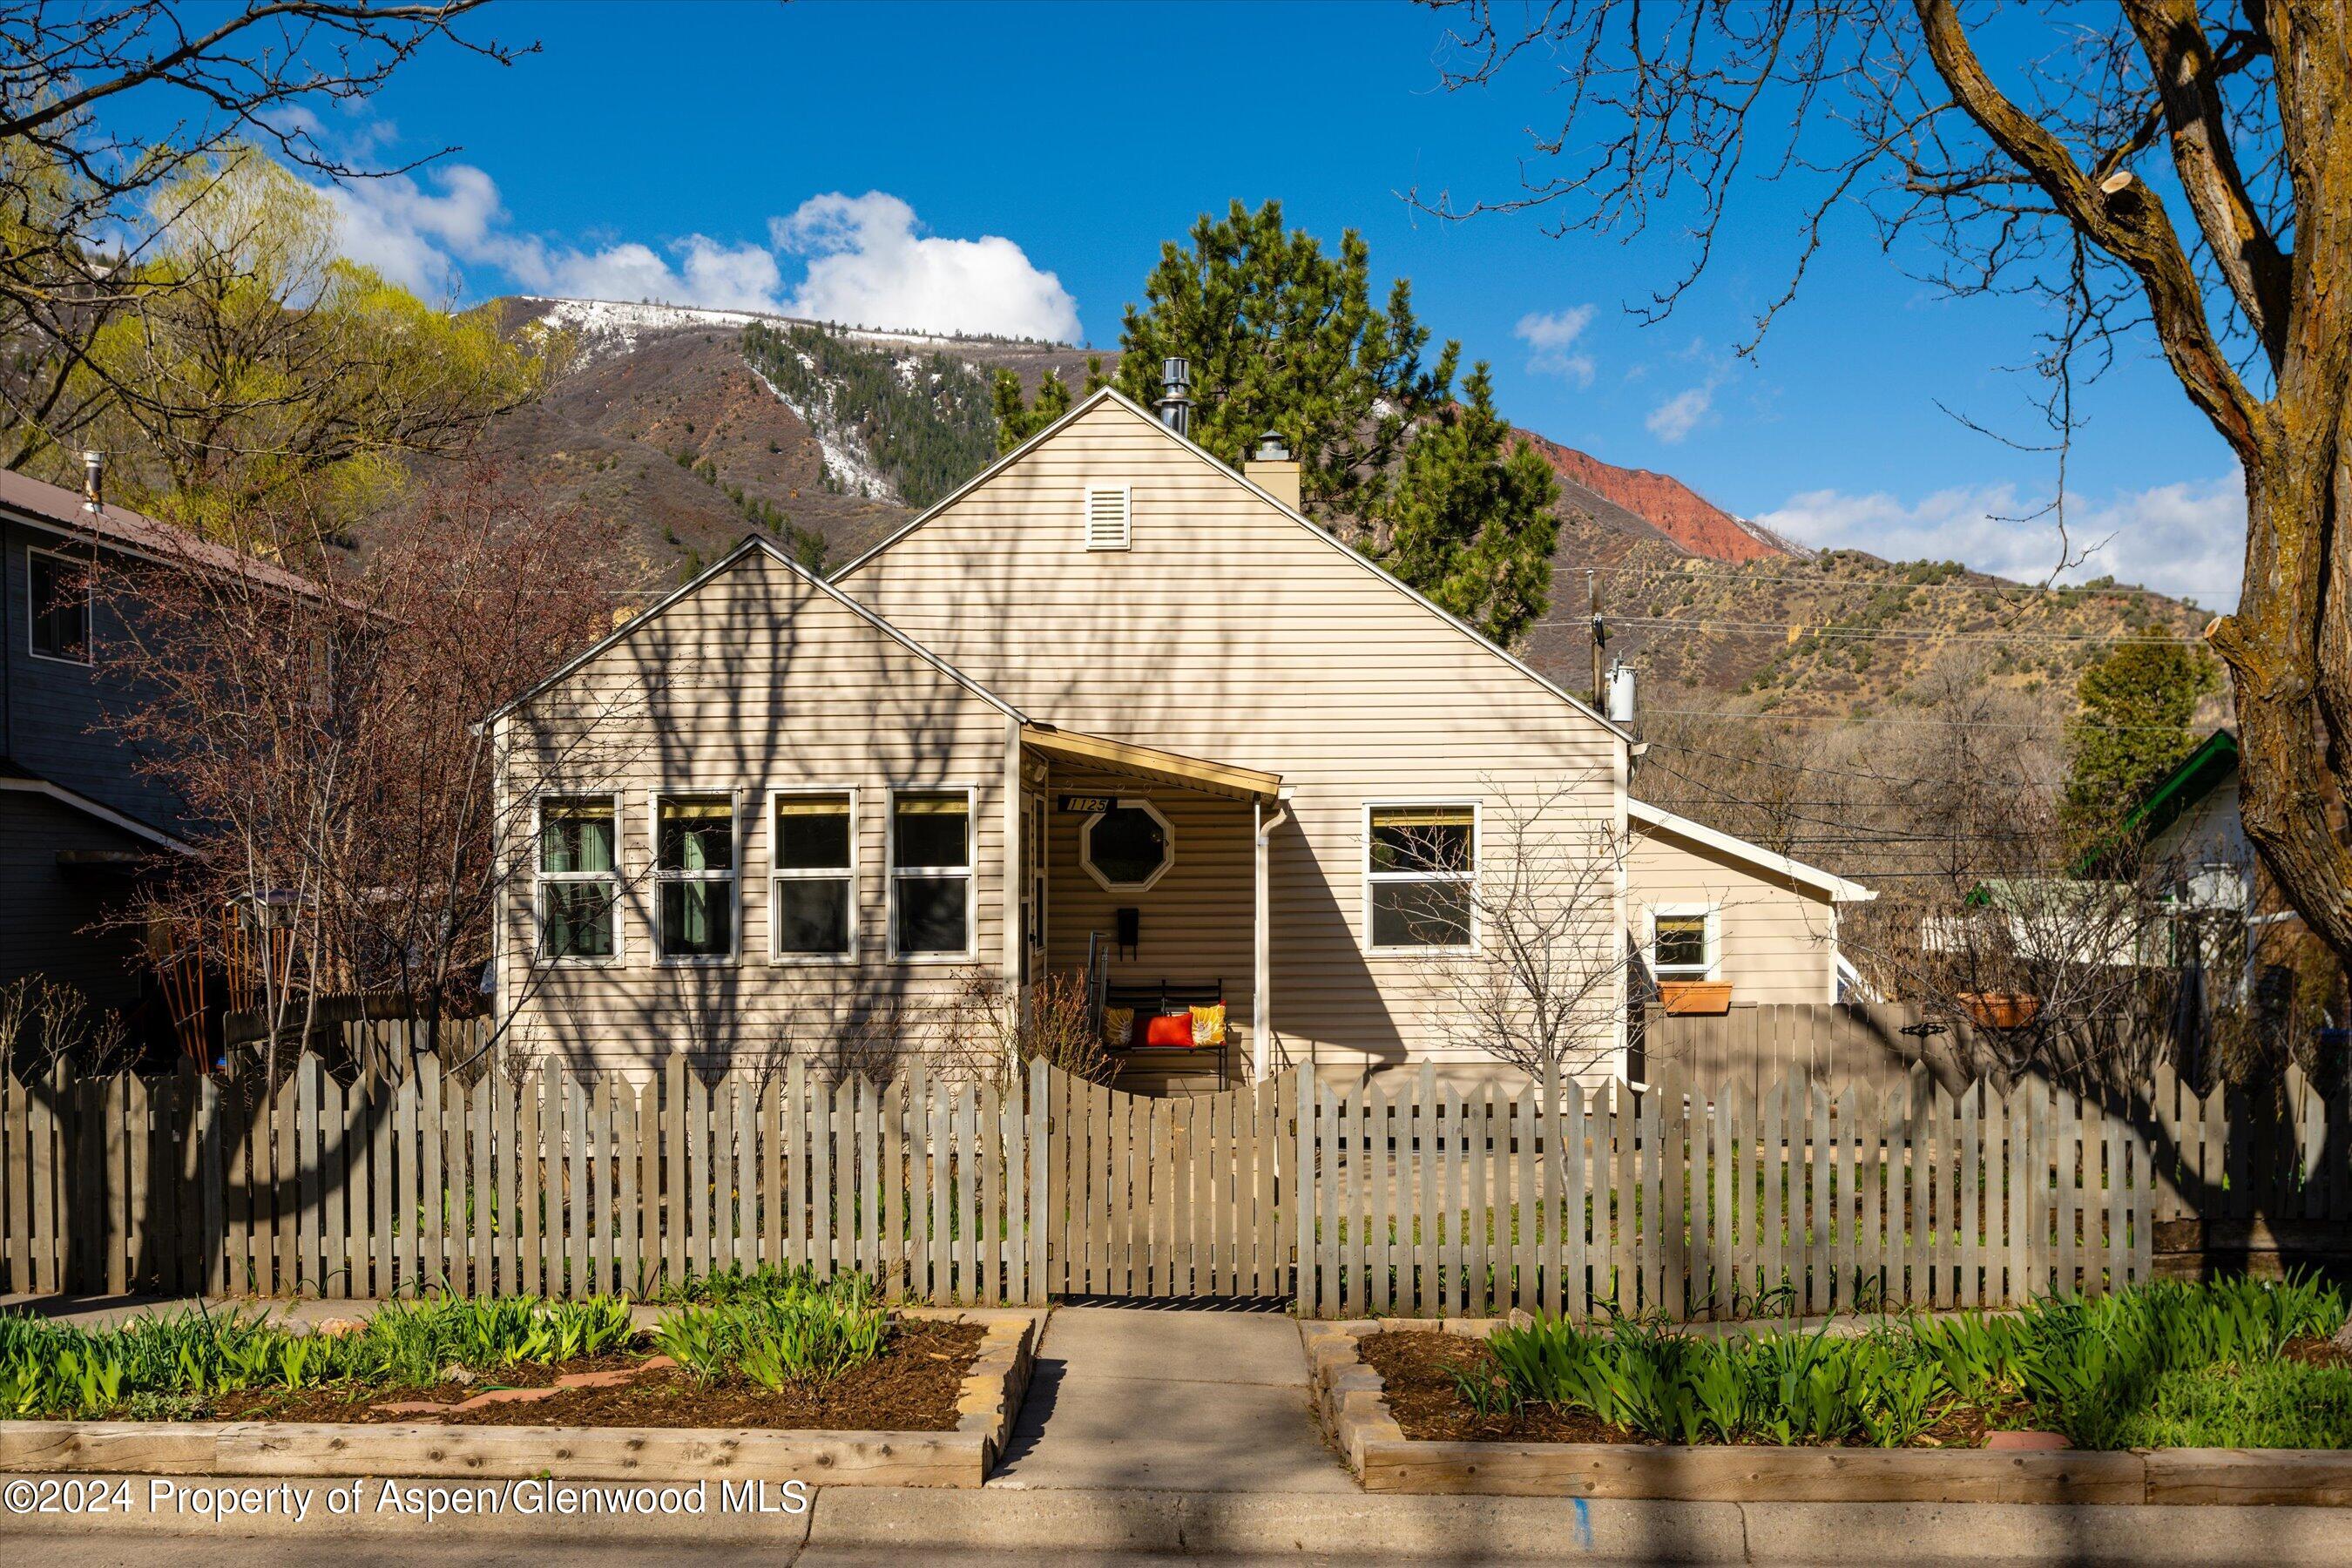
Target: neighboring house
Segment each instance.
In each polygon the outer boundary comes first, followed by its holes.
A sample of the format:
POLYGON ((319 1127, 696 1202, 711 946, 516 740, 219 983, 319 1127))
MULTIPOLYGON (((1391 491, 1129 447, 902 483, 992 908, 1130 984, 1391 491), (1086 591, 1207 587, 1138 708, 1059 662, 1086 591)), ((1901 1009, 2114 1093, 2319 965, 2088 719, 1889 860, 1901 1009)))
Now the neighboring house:
POLYGON ((1876 897, 1864 887, 1635 799, 1627 803, 1632 827, 1630 870, 1634 931, 1649 977, 1660 985, 1686 981, 1728 984, 1728 1004, 1822 1004, 1841 1001, 1843 981, 1838 943, 1839 906, 1876 897))
POLYGON ((1703 905, 1717 963, 1758 994, 1831 996, 1837 881, 1628 800, 1632 737, 1298 513, 1297 465, 1270 446, 1239 475, 1183 437, 1181 403, 1153 413, 1102 390, 826 583, 757 536, 494 716, 514 840, 497 983, 501 1012, 526 1041, 577 1058, 625 1061, 681 1049, 725 1057, 823 1051, 892 1031, 950 1050, 986 1030, 987 1007, 1100 956, 1114 1006, 1223 1003, 1235 1077, 1301 1063, 1351 1075, 1432 1061, 1463 1071, 1494 1065, 1463 1033, 1457 987, 1497 950, 1483 895, 1509 879, 1508 842, 1545 898, 1579 900, 1562 967, 1601 972, 1589 1075, 1619 1066, 1636 910, 1703 905), (1747 918, 1784 898, 1804 912, 1747 918))
POLYGON ((308 582, 126 509, 12 473, 0 472, 0 985, 37 973, 71 983, 111 1005, 139 999, 149 982, 137 931, 97 929, 132 892, 134 877, 160 853, 179 850, 184 805, 169 788, 138 766, 138 759, 109 726, 142 695, 105 655, 120 637, 108 603, 92 589, 92 566, 131 560, 167 565, 235 567, 307 591, 308 582))

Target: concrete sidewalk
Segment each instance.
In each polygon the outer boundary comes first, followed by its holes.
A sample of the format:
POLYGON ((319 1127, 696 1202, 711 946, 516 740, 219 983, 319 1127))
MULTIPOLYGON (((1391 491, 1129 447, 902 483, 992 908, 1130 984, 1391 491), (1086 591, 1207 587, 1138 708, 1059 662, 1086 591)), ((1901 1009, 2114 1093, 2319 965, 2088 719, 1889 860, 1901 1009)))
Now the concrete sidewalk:
POLYGON ((1061 1307, 1049 1321, 1011 1447, 988 1486, 1009 1490, 1129 1490, 1354 1495, 1358 1489, 1338 1456, 1325 1445, 1312 1413, 1306 1363, 1297 1324, 1289 1316, 1261 1311, 1061 1307))

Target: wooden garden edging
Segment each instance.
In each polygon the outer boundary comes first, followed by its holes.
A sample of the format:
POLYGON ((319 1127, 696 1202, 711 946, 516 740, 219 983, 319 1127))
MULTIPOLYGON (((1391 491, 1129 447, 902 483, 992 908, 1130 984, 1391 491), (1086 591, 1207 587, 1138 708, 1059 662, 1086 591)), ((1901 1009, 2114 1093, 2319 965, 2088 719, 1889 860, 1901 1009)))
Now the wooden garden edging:
POLYGON ((1037 1324, 1031 1313, 990 1316, 978 1357, 963 1381, 954 1430, 906 1432, 274 1423, 0 1421, 0 1473, 81 1474, 315 1479, 353 1476, 513 1480, 558 1472, 566 1480, 798 1479, 813 1486, 978 1487, 1003 1454, 1033 1367, 1037 1324))
POLYGON ((1472 1337, 1491 1327, 1421 1319, 1301 1324, 1318 1412, 1366 1490, 1400 1493, 1707 1501, 2137 1504, 2267 1504, 2352 1508, 2352 1451, 2210 1449, 2062 1451, 1427 1441, 1408 1438, 1385 1405, 1381 1375, 1360 1359, 1359 1341, 1386 1331, 1446 1331, 1472 1337))

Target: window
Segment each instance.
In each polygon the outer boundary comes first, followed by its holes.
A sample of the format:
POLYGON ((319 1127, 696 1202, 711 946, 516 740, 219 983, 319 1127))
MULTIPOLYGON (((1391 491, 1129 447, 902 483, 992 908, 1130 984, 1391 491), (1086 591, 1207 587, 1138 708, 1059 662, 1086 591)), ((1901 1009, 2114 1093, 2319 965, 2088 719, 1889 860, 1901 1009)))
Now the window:
POLYGON ((1080 835, 1082 864, 1102 887, 1116 891, 1148 889, 1172 864, 1173 829, 1167 820, 1147 800, 1121 799, 1113 809, 1089 816, 1080 835))
POLYGON ((733 800, 727 795, 661 795, 656 801, 655 872, 657 898, 659 954, 664 961, 694 962, 729 959, 734 952, 736 891, 733 800))
POLYGON ((551 797, 541 800, 539 810, 537 906, 540 930, 539 952, 543 959, 606 962, 618 956, 615 911, 620 891, 617 871, 617 810, 612 797, 551 797))
POLYGON ((782 958, 847 958, 855 951, 855 816, 853 793, 845 791, 779 792, 773 796, 772 852, 772 892, 771 913, 774 955, 782 958))
POLYGON ((29 652, 36 657, 81 664, 91 662, 89 644, 92 590, 87 563, 50 552, 28 548, 26 552, 29 636, 29 652))
POLYGON ((1471 804, 1395 804, 1367 806, 1369 929, 1372 949, 1466 949, 1473 945, 1473 900, 1476 879, 1477 828, 1475 805, 1471 804))
POLYGON ((1712 971, 1715 944, 1715 913, 1703 908, 1663 909, 1653 913, 1652 974, 1660 979, 1706 978, 1712 971))
POLYGON ((892 799, 891 849, 892 938, 894 952, 899 956, 964 955, 971 950, 971 798, 968 791, 914 791, 897 793, 892 799))
POLYGON ((1126 486, 1087 488, 1085 498, 1085 544, 1087 551, 1128 551, 1131 544, 1131 490, 1126 486))

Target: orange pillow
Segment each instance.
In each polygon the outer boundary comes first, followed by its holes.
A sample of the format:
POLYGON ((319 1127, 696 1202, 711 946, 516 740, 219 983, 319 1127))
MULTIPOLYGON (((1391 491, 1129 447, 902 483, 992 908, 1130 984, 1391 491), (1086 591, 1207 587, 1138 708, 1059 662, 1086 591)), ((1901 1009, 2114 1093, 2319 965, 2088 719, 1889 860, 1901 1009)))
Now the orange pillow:
POLYGON ((1192 1048, 1193 1041, 1192 1015, 1188 1011, 1181 1014, 1154 1016, 1149 1019, 1144 1045, 1149 1047, 1192 1048))

